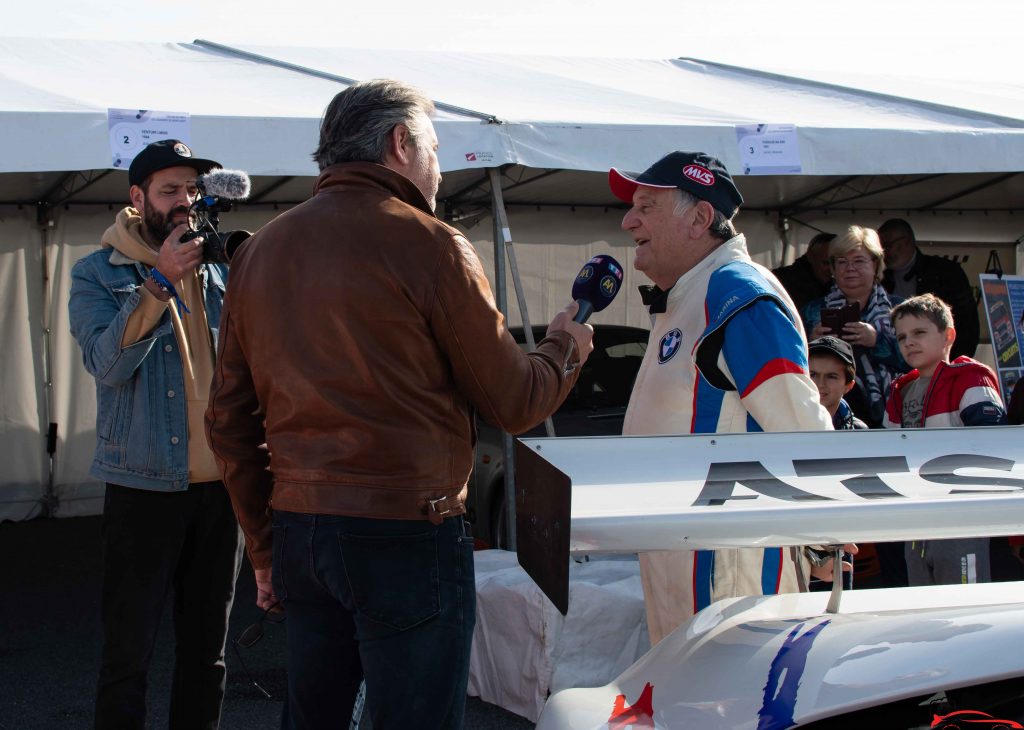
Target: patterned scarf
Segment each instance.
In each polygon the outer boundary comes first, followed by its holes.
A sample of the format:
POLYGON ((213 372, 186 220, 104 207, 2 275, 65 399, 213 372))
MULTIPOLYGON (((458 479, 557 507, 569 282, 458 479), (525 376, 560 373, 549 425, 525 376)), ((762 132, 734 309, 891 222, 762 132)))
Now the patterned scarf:
MULTIPOLYGON (((857 385, 867 397, 872 421, 880 424, 884 418, 886 398, 894 374, 888 366, 874 360, 871 349, 856 344, 853 348, 857 367, 856 379, 857 385)), ((868 300, 866 308, 861 311, 860 321, 870 323, 881 336, 884 332, 893 338, 895 334, 890 318, 892 304, 885 290, 880 284, 876 284, 868 300)), ((845 296, 834 283, 826 298, 824 306, 828 308, 840 308, 847 303, 845 296)))

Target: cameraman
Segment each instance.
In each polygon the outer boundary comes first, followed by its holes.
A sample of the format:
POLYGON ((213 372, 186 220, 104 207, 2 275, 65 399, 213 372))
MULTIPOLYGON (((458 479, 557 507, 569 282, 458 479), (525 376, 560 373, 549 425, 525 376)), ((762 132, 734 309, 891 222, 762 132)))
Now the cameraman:
POLYGON ((240 532, 216 465, 203 434, 203 418, 210 387, 227 270, 224 265, 203 263, 203 238, 182 241, 196 194, 196 176, 221 165, 194 157, 187 144, 166 139, 147 146, 132 162, 129 173, 131 207, 124 208, 101 238, 101 248, 74 265, 69 306, 71 332, 83 351, 85 368, 97 379, 97 446, 90 474, 106 483, 102 536, 103 554, 102 613, 104 636, 95 718, 95 728, 144 728, 146 675, 164 605, 172 586, 176 651, 169 728, 218 728, 225 683, 224 651, 228 619, 241 557, 240 532))

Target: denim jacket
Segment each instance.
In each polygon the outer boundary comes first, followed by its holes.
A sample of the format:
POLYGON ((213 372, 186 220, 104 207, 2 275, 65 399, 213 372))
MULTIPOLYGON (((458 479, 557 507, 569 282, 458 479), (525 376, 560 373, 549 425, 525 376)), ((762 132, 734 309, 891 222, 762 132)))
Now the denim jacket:
MULTIPOLYGON (((148 275, 147 268, 106 247, 83 258, 73 266, 69 311, 71 333, 82 349, 85 368, 97 381, 97 446, 90 474, 106 482, 155 491, 184 491, 189 485, 187 399, 167 397, 169 392, 184 393, 184 376, 180 350, 169 315, 165 313, 153 331, 145 338, 122 349, 120 343, 128 318, 140 303, 142 283, 148 275)), ((200 269, 206 312, 214 344, 217 340, 228 267, 217 264, 202 264, 200 269)))

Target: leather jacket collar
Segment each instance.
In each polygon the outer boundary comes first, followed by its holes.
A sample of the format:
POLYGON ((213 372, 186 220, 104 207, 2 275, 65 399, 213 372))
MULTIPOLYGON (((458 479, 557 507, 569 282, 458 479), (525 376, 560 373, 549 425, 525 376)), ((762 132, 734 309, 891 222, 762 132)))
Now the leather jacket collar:
POLYGON ((403 175, 381 164, 368 162, 347 162, 333 165, 323 170, 315 183, 313 193, 340 193, 354 187, 364 190, 367 185, 378 187, 388 192, 404 202, 417 208, 430 215, 434 214, 422 192, 416 187, 414 183, 403 175))

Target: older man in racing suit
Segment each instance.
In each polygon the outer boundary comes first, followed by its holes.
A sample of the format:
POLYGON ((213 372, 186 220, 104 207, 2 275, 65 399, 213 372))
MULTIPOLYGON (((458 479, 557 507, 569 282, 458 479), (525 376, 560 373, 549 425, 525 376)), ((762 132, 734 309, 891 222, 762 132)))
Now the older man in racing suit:
MULTIPOLYGON (((635 266, 656 284, 641 291, 653 319, 650 343, 637 377, 624 422, 625 435, 770 431, 832 430, 831 421, 808 374, 807 344, 798 315, 788 294, 770 271, 750 260, 743 235, 737 233, 731 221, 743 201, 723 163, 707 154, 674 151, 634 178, 612 168, 608 177, 613 194, 632 205, 621 225, 637 242, 635 266)), ((669 551, 641 554, 641 570, 652 645, 713 601, 732 596, 804 591, 810 567, 800 550, 783 548, 704 551, 669 551)))

